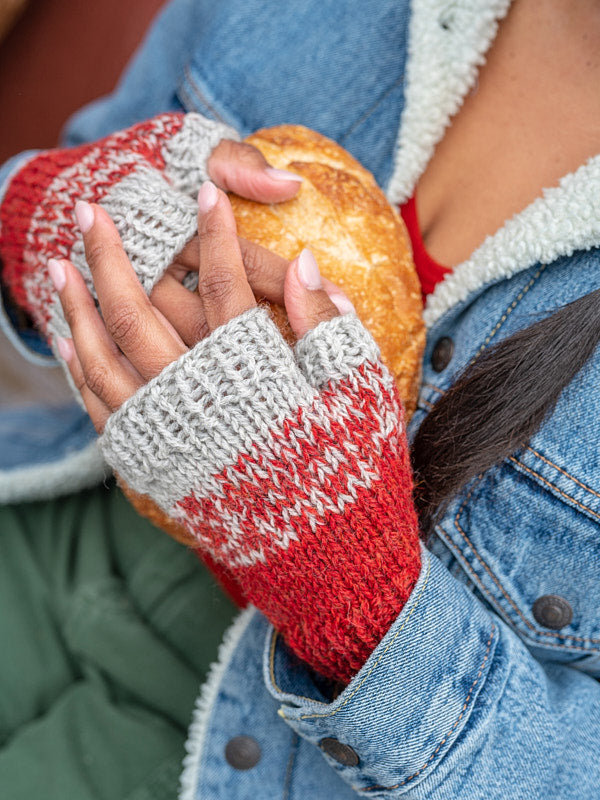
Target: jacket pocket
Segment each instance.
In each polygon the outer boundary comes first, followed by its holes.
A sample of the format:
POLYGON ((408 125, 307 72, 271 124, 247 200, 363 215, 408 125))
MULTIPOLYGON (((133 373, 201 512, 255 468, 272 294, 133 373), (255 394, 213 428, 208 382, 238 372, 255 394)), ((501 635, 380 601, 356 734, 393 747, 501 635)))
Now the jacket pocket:
POLYGON ((518 634, 540 659, 572 663, 593 674, 600 673, 600 581, 600 494, 532 445, 472 482, 452 506, 437 529, 437 533, 459 562, 480 595, 518 634))

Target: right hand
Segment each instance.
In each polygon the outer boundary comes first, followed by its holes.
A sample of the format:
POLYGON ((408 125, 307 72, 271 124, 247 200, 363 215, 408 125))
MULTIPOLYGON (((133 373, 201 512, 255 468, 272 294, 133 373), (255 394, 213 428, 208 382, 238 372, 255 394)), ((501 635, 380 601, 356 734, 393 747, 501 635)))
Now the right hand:
MULTIPOLYGON (((207 171, 212 181, 223 190, 233 192, 244 198, 264 203, 275 203, 291 199, 297 192, 302 181, 293 174, 272 168, 258 149, 247 143, 223 139, 213 150, 207 162, 207 171)), ((176 258, 160 281, 155 286, 150 296, 152 304, 167 318, 171 318, 176 310, 179 332, 187 346, 192 346, 207 335, 209 331, 201 304, 196 294, 182 295, 179 285, 189 272, 198 270, 199 258, 199 242, 196 234, 176 258)), ((255 295, 284 306, 284 284, 289 265, 287 260, 256 244, 238 237, 247 279, 255 295)), ((345 311, 345 307, 341 291, 323 277, 323 284, 334 303, 341 302, 345 311)))

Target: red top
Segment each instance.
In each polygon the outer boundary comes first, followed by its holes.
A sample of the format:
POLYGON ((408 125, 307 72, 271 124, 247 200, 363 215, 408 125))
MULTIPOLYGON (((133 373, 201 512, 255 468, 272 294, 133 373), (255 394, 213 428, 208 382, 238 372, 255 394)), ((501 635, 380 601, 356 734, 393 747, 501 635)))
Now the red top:
POLYGON ((410 236, 416 270, 420 280, 424 299, 447 274, 453 270, 440 264, 431 257, 424 246, 418 222, 415 196, 413 195, 404 205, 400 206, 399 210, 410 236))

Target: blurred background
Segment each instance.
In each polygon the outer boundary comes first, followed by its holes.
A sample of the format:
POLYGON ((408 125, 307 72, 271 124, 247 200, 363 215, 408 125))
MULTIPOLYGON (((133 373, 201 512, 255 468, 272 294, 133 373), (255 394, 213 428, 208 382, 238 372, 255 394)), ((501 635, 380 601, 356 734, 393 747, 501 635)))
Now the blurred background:
MULTIPOLYGON (((66 0, 0 0, 0 163, 18 152, 33 148, 49 148, 57 144, 62 127, 69 116, 82 105, 112 90, 120 74, 142 38, 152 19, 165 0, 137 0, 133 3, 125 3, 121 0, 102 0, 98 2, 66 0)), ((59 403, 71 394, 64 381, 61 368, 23 368, 23 360, 0 332, 0 403, 21 405, 39 401, 40 397, 59 403)))
POLYGON ((142 38, 153 17, 166 0, 137 0, 133 3, 125 3, 120 0, 102 0, 98 2, 66 0, 0 0, 0 158, 3 162, 10 156, 24 149, 55 146, 62 126, 70 114, 87 102, 111 91, 128 60, 142 38))

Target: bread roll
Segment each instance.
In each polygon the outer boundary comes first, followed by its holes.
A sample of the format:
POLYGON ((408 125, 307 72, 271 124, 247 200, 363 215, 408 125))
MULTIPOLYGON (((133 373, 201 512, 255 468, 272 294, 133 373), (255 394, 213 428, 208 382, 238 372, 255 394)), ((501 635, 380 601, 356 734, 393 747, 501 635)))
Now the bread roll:
MULTIPOLYGON (((389 204, 370 173, 341 147, 320 134, 300 126, 287 125, 259 131, 245 140, 260 149, 272 166, 294 172, 304 179, 297 196, 290 201, 272 205, 264 205, 230 195, 240 235, 290 260, 308 246, 316 257, 321 273, 344 291, 352 301, 360 318, 379 344, 384 362, 395 376, 408 418, 414 410, 419 386, 421 361, 425 338, 420 287, 414 268, 409 241, 401 218, 389 204)), ((136 494, 120 480, 124 492, 137 510, 180 542, 192 547, 197 545, 192 536, 174 520, 169 518, 149 497, 136 494)), ((283 308, 272 306, 273 316, 290 344, 295 340, 283 308)))
MULTIPOLYGON (((415 410, 425 338, 420 285, 414 267, 409 239, 399 214, 387 201, 371 174, 340 146, 322 135, 301 126, 283 125, 254 133, 245 140, 258 148, 273 167, 294 172, 304 179, 296 198, 282 203, 266 205, 230 195, 240 235, 290 260, 298 255, 304 247, 309 247, 315 256, 322 275, 341 288, 354 304, 359 317, 378 343, 384 362, 394 375, 408 416, 415 410)), ((273 316, 289 342, 293 343, 293 335, 283 309, 272 305, 273 316)))

